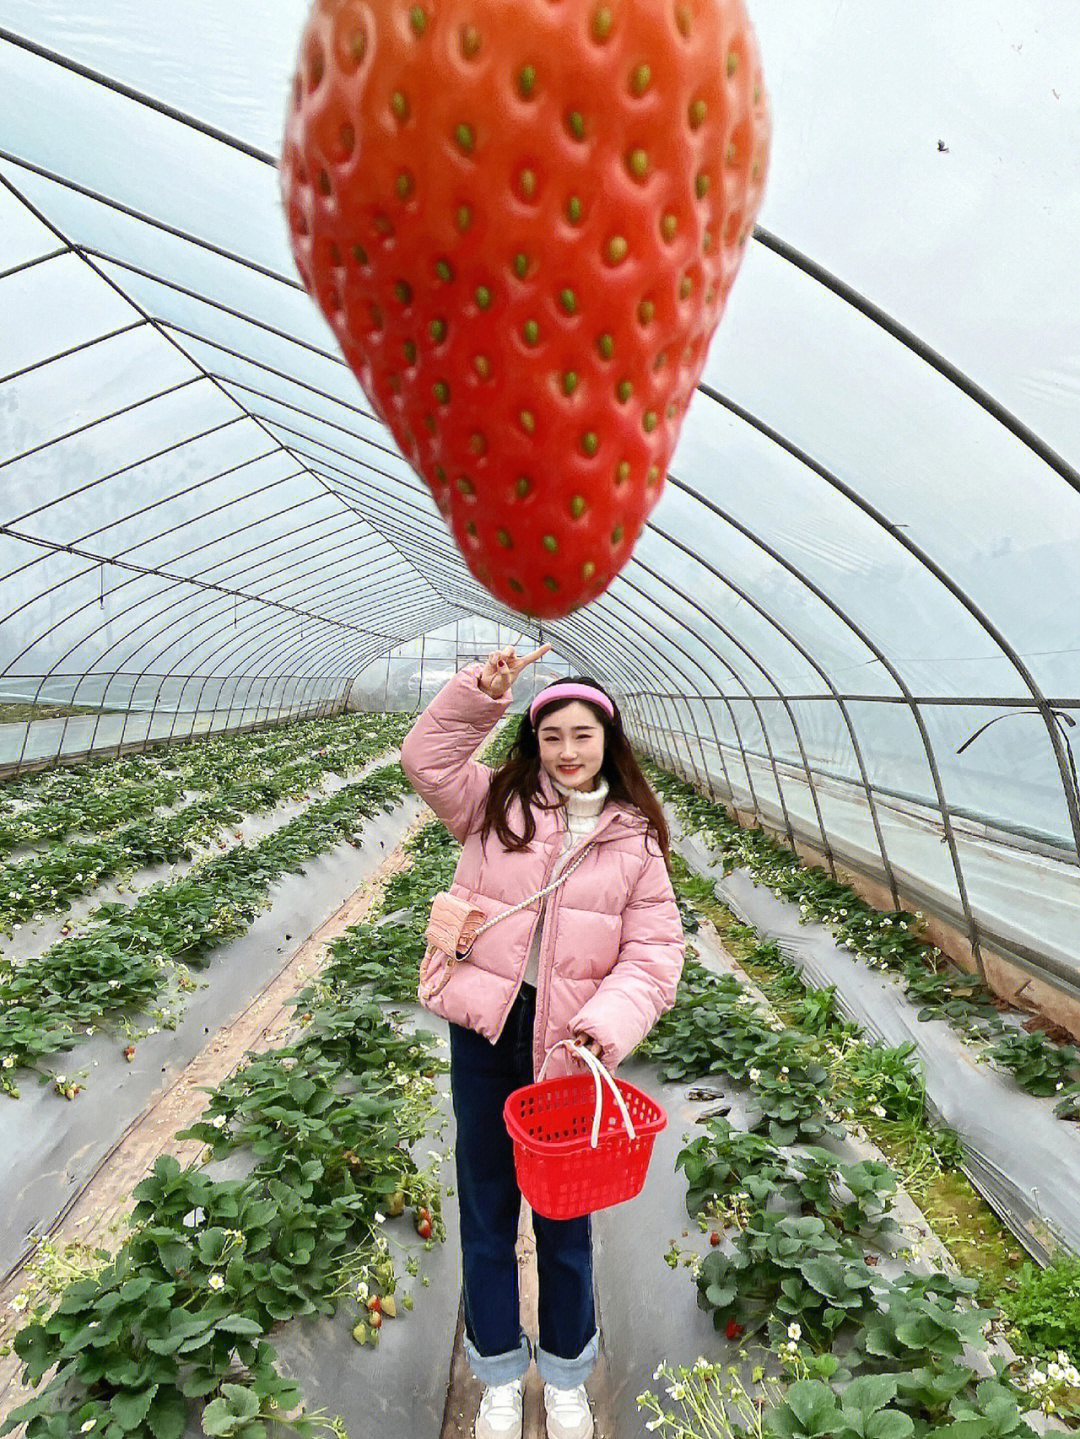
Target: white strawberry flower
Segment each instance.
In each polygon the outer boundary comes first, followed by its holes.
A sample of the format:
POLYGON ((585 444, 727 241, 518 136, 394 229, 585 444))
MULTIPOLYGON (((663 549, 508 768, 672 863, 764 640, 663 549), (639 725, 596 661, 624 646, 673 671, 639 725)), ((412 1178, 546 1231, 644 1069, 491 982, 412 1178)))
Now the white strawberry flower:
POLYGON ((212 1290, 219 1292, 223 1290, 225 1286, 225 1277, 216 1271, 209 1276, 208 1283, 208 1287, 212 1290))
POLYGON ((96 1420, 92 1418, 84 1422, 80 1427, 80 1433, 89 1433, 96 1425, 96 1420))
POLYGON ((796 1342, 801 1339, 801 1326, 797 1323, 793 1322, 787 1326, 787 1332, 790 1340, 796 1342))

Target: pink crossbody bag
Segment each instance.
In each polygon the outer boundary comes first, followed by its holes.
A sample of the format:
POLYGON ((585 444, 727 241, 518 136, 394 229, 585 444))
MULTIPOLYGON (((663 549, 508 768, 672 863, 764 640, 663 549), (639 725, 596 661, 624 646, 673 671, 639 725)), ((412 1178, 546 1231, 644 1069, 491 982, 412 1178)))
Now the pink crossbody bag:
POLYGON ((477 938, 496 924, 546 896, 566 881, 594 846, 589 842, 575 860, 553 881, 529 898, 490 919, 472 903, 443 891, 435 895, 425 935, 427 945, 420 967, 418 995, 421 1004, 426 1005, 442 991, 452 977, 457 964, 468 959, 477 938))

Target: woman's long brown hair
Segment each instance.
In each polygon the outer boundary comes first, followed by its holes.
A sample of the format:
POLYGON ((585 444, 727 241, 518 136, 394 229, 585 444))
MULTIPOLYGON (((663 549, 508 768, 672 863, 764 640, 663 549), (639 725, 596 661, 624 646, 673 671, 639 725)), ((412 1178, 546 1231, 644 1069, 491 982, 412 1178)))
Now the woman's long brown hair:
MULTIPOLYGON (((537 830, 533 808, 557 808, 545 801, 540 788, 541 766, 537 731, 527 711, 521 716, 518 734, 508 754, 492 778, 480 832, 484 842, 493 829, 500 843, 508 850, 517 851, 529 848, 537 830), (524 818, 524 833, 516 834, 509 824, 509 809, 515 798, 520 803, 524 818)), ((670 834, 658 799, 641 770, 626 737, 617 704, 612 700, 614 719, 598 705, 582 700, 604 729, 604 755, 600 772, 609 787, 609 799, 624 802, 636 808, 647 821, 647 836, 653 837, 670 871, 670 834)), ((564 701, 554 697, 539 710, 538 720, 574 701, 572 696, 564 701)), ((595 680, 587 677, 575 677, 553 682, 589 685, 607 693, 595 680)))

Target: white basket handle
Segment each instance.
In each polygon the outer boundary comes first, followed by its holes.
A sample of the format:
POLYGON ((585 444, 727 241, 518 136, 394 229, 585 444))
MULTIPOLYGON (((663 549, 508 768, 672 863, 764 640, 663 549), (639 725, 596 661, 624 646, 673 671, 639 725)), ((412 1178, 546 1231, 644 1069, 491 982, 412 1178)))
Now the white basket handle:
POLYGON ((613 1096, 630 1141, 636 1139, 636 1132, 621 1092, 607 1069, 595 1055, 577 1040, 559 1040, 548 1052, 539 1071, 538 1080, 542 1080, 548 1061, 557 1048, 566 1047, 570 1049, 573 1056, 586 1064, 592 1074, 595 1086, 596 1098, 590 1146, 595 1149, 598 1145, 603 1100, 602 1081, 606 1083, 613 1096))

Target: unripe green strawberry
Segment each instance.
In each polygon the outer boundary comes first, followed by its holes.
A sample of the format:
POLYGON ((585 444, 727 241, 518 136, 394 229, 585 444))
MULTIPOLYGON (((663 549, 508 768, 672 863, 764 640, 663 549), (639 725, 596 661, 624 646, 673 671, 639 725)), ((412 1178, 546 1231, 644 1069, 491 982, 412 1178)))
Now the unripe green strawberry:
POLYGON ((601 594, 625 562, 653 505, 761 200, 771 129, 757 46, 739 0, 316 0, 304 32, 285 136, 281 180, 297 265, 372 403, 429 487, 474 576, 505 604, 541 618, 563 615, 601 594))

